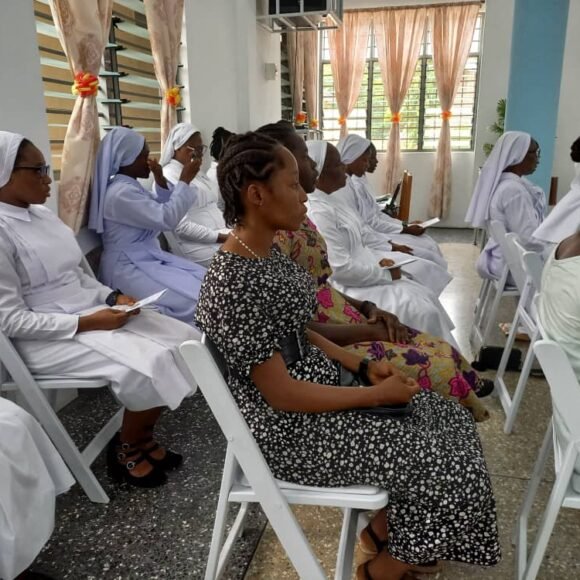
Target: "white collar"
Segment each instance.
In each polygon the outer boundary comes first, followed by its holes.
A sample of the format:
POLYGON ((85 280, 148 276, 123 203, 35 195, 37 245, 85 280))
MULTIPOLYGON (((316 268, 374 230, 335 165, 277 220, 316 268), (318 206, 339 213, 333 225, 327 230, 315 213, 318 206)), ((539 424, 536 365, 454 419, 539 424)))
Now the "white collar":
POLYGON ((31 218, 29 208, 24 208, 0 202, 0 215, 2 215, 16 219, 21 221, 30 222, 31 218))
POLYGON ((316 190, 308 195, 308 200, 311 201, 324 202, 322 203, 330 204, 329 194, 326 193, 318 189, 314 189, 316 190))

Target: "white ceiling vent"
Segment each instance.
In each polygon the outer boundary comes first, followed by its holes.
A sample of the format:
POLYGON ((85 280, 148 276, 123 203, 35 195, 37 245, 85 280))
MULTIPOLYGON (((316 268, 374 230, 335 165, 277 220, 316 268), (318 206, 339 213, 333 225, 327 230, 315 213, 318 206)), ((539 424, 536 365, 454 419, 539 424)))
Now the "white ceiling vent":
POLYGON ((257 18, 260 25, 273 32, 287 32, 293 30, 319 30, 339 27, 342 23, 343 11, 343 0, 257 0, 257 18))

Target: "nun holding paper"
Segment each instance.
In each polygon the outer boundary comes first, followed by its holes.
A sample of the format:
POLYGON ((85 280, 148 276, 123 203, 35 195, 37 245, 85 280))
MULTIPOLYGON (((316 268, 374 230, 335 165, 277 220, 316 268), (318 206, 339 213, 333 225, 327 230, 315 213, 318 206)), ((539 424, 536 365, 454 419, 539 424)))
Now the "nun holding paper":
MULTIPOLYGON (((487 228, 491 221, 500 221, 504 226, 507 233, 516 233, 524 247, 530 251, 543 252, 545 245, 532 236, 543 220, 546 210, 546 196, 542 189, 532 183, 525 176, 533 174, 539 164, 540 150, 538 143, 527 133, 511 131, 503 134, 496 143, 490 155, 481 170, 465 220, 478 228, 487 228)), ((498 280, 506 263, 498 242, 491 237, 477 260, 476 269, 481 278, 498 280)))
MULTIPOLYGON (((213 256, 220 246, 227 238, 229 231, 226 227, 222 212, 218 207, 219 197, 219 191, 201 169, 189 186, 196 189, 196 200, 174 230, 182 250, 187 258, 207 268, 213 256)), ((205 150, 200 131, 192 125, 187 123, 178 123, 171 131, 165 143, 160 162, 163 169, 163 174, 168 182, 173 185, 178 183, 183 167, 194 157, 202 158, 205 150)))
POLYGON ((201 162, 198 158, 192 159, 184 166, 174 187, 168 184, 157 161, 149 158, 149 150, 144 138, 130 129, 118 127, 106 134, 99 148, 92 187, 89 227, 102 235, 104 249, 101 261, 100 278, 103 283, 139 299, 147 297, 164 289, 168 290, 156 304, 160 312, 192 325, 201 283, 206 271, 203 267, 162 250, 158 241, 159 234, 175 228, 196 200, 197 189, 188 186, 199 170, 201 162), (145 189, 137 180, 147 178, 153 172, 156 184, 156 195, 145 189))

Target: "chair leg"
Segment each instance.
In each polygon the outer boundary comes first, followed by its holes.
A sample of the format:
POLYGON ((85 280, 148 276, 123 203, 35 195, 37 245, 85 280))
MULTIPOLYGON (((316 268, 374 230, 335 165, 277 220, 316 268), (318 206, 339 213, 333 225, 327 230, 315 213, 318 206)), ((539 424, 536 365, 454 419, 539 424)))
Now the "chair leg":
POLYGON ((519 308, 516 311, 512 324, 502 355, 494 383, 503 408, 507 417, 509 415, 512 405, 512 401, 504 379, 505 374, 508 362, 514 343, 520 319, 519 308))
POLYGON ((578 457, 578 452, 573 444, 568 447, 565 455, 565 459, 557 476, 547 505, 541 520, 523 580, 535 580, 540 567, 560 509, 570 482, 575 463, 578 457))
POLYGON ((90 464, 85 459, 64 427, 43 393, 38 390, 27 389, 21 391, 33 414, 40 423, 50 438, 77 481, 91 501, 95 503, 109 503, 109 498, 90 468, 90 464))
POLYGON ((504 432, 509 435, 512 432, 514 425, 523 397, 526 388, 533 363, 535 359, 534 349, 533 348, 538 336, 538 331, 536 330, 531 338, 530 344, 524 362, 513 397, 511 406, 506 414, 506 420, 504 426, 504 432))
POLYGON ((553 422, 550 420, 528 484, 526 492, 516 522, 511 542, 516 544, 516 556, 515 560, 516 568, 516 576, 517 580, 522 580, 527 562, 527 533, 529 516, 539 487, 546 462, 549 456, 553 435, 553 422))
POLYGON ((496 321, 498 311, 503 293, 503 288, 499 286, 496 289, 491 306, 489 310, 486 314, 486 320, 483 333, 482 340, 482 346, 486 346, 488 342, 491 330, 496 321))
POLYGON ((352 576, 352 570, 358 518, 358 510, 346 507, 343 511, 343 522, 337 556, 336 565, 335 580, 349 580, 352 576))
POLYGON ((217 580, 218 566, 220 559, 220 553, 226 525, 229 503, 228 499, 230 490, 233 483, 234 474, 236 467, 235 459, 233 454, 229 447, 228 447, 224 464, 224 470, 220 490, 214 525, 205 574, 205 580, 217 580))
POLYGON ((491 286, 491 281, 486 279, 482 282, 482 286, 476 304, 474 311, 474 321, 470 337, 470 341, 474 347, 475 350, 479 350, 481 345, 476 342, 481 340, 482 334, 482 320, 488 300, 491 286))

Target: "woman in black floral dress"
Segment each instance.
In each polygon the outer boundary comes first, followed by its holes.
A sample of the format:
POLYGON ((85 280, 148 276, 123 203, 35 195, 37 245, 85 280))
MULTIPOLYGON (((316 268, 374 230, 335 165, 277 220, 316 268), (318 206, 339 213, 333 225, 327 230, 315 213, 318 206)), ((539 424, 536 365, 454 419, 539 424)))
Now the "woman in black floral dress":
POLYGON ((306 196, 299 183, 296 161, 289 151, 269 138, 251 133, 232 138, 219 164, 218 177, 228 225, 234 226, 233 234, 215 256, 204 281, 197 308, 197 324, 224 354, 230 373, 229 386, 272 471, 277 478, 301 484, 320 486, 376 485, 389 491, 389 505, 377 515, 360 539, 375 557, 358 570, 360 579, 395 580, 414 570, 425 571, 436 559, 453 560, 486 566, 497 564, 500 557, 493 492, 474 422, 467 410, 432 393, 422 392, 414 381, 403 376, 385 361, 367 363, 371 386, 365 388, 340 386, 340 365, 352 372, 360 371, 361 359, 305 328, 316 307, 315 289, 310 274, 271 246, 277 229, 296 230, 304 219, 306 196), (401 421, 362 412, 356 409, 399 404, 411 401, 412 413, 401 421))

